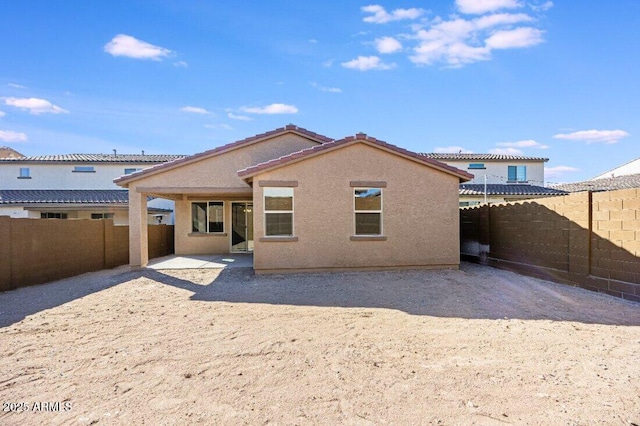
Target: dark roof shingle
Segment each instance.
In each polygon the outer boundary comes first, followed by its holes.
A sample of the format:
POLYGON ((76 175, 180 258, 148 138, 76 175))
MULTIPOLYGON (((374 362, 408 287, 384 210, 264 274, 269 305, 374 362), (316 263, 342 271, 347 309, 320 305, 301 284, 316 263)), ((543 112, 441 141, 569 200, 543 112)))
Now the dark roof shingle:
POLYGON ((596 191, 609 191, 621 189, 640 188, 640 174, 633 174, 631 175, 623 175, 615 177, 595 179, 586 181, 553 185, 552 188, 569 192, 596 191))
POLYGON ((159 154, 161 155, 141 154, 62 154, 60 155, 51 155, 29 156, 10 158, 0 158, 0 162, 72 162, 95 163, 162 163, 186 157, 183 155, 159 154))
MULTIPOLYGON (((487 195, 512 196, 546 196, 565 195, 568 193, 561 190, 545 187, 522 184, 487 184, 486 187, 487 191, 487 195)), ((460 195, 484 195, 485 188, 485 184, 460 184, 460 195)))
POLYGON ((468 154, 462 153, 458 154, 454 153, 420 153, 420 155, 430 158, 438 160, 465 161, 497 160, 506 161, 541 161, 546 162, 550 159, 542 157, 534 157, 515 155, 489 154, 468 154))
POLYGON ((68 204, 128 204, 128 190, 0 190, 0 204, 23 204, 34 203, 43 204, 47 203, 68 204))

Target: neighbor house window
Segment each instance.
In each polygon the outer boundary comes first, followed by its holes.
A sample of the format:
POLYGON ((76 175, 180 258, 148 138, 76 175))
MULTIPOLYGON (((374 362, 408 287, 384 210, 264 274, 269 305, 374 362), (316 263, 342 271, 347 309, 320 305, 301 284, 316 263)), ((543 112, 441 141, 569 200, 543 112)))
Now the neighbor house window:
POLYGON ((88 173, 93 173, 95 172, 95 168, 92 166, 74 166, 73 172, 88 173))
POLYGON ((224 233, 224 202, 220 201, 211 201, 207 202, 192 202, 192 232, 197 233, 224 233))
POLYGON ((265 232, 265 236, 293 236, 293 188, 266 187, 264 191, 265 232))
POLYGON ((20 168, 19 174, 19 178, 25 179, 29 179, 30 177, 30 169, 28 168, 20 168))
POLYGON ((468 167, 468 169, 485 169, 485 167, 484 163, 470 163, 468 167))
POLYGON ((114 215, 113 213, 92 213, 91 215, 91 219, 113 219, 114 215))
POLYGON ((355 235, 382 235, 382 188, 356 188, 354 192, 355 235))
POLYGON ((138 171, 143 170, 139 168, 125 168, 124 170, 124 174, 127 175, 131 174, 138 171))
POLYGON ((47 212, 41 212, 41 218, 44 219, 67 219, 67 213, 47 212))
POLYGON ((508 166, 508 182, 527 182, 526 170, 526 166, 508 166))

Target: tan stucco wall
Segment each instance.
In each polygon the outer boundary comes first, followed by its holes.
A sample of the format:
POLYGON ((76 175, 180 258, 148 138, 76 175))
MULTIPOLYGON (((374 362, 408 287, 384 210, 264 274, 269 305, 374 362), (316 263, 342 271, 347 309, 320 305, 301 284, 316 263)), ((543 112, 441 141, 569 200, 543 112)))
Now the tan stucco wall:
POLYGON ((129 188, 141 186, 146 187, 239 187, 249 187, 237 174, 238 170, 297 151, 317 145, 318 143, 291 133, 289 133, 256 143, 209 158, 189 164, 138 180, 130 184, 129 188))
MULTIPOLYGON (((166 188, 192 188, 213 187, 218 188, 227 187, 232 188, 249 187, 237 174, 238 170, 294 152, 317 145, 319 143, 295 134, 289 133, 272 138, 221 154, 138 180, 129 184, 129 191, 136 191, 137 187, 166 188)), ((231 226, 231 203, 229 197, 201 194, 197 195, 185 195, 182 200, 177 200, 175 204, 175 254, 221 254, 230 252, 231 226), (191 230, 191 205, 192 201, 225 201, 225 235, 192 235, 191 230)), ((236 201, 250 201, 251 193, 237 197, 236 201)))
POLYGON ((459 245, 458 178, 364 144, 356 144, 259 175, 254 177, 255 242, 254 267, 258 273, 282 270, 409 267, 428 267, 433 266, 456 267, 459 263, 459 245), (264 236, 264 229, 262 188, 257 184, 261 180, 298 180, 298 186, 294 188, 294 235, 299 239, 295 242, 265 242, 258 239, 264 236), (387 241, 350 241, 354 228, 353 191, 349 181, 386 181, 387 187, 383 189, 383 226, 387 241))

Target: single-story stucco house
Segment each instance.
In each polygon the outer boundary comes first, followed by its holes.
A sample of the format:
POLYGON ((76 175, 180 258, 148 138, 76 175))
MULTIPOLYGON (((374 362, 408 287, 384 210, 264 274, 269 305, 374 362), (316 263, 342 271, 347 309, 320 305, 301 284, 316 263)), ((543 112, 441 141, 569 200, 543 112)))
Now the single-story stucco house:
POLYGON ((198 254, 223 254, 233 252, 253 252, 255 273, 333 270, 365 270, 403 268, 457 268, 459 264, 459 237, 458 184, 474 178, 469 173, 360 133, 340 140, 334 140, 292 124, 204 152, 152 167, 115 179, 116 184, 129 189, 130 261, 131 266, 145 266, 148 261, 146 203, 148 195, 175 200, 175 253, 179 255, 198 254))

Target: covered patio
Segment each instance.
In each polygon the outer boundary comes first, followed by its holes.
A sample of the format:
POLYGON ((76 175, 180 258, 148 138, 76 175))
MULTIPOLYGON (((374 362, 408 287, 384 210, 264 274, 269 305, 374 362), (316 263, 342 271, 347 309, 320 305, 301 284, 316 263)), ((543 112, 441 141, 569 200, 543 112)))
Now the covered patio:
POLYGON ((193 269, 216 269, 239 268, 253 268, 253 253, 232 253, 221 255, 171 255, 153 259, 149 263, 146 268, 154 270, 170 270, 193 269))

